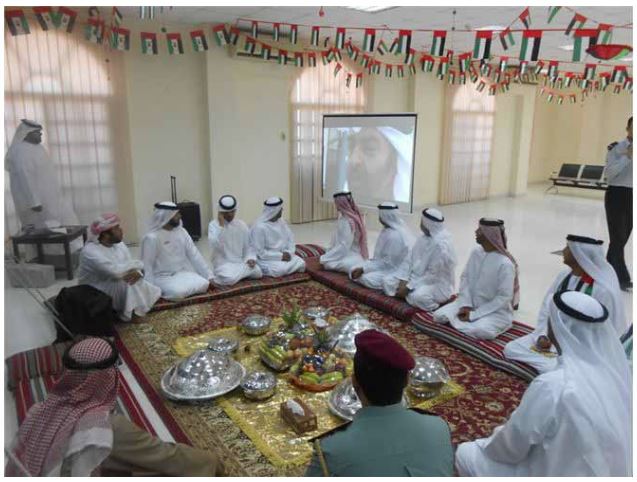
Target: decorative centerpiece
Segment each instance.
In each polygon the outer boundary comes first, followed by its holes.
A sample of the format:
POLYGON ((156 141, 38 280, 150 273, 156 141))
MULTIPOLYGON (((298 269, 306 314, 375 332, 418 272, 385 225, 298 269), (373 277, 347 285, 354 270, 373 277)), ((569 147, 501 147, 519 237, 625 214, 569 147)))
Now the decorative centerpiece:
POLYGON ((330 390, 352 373, 353 362, 346 354, 330 345, 331 339, 327 330, 318 330, 313 347, 302 349, 300 359, 293 364, 290 370, 290 381, 295 385, 306 390, 316 392, 330 390))
POLYGON ((417 357, 414 369, 410 372, 409 379, 409 388, 414 395, 420 398, 432 398, 438 395, 443 387, 450 379, 449 375, 446 368, 442 362, 436 359, 428 357, 417 357))
POLYGON ((374 329, 378 330, 377 326, 359 313, 355 313, 329 328, 331 339, 335 346, 343 352, 353 358, 356 352, 356 346, 354 340, 356 335, 361 332, 370 329, 374 329))
POLYGON ((248 374, 241 383, 241 387, 245 397, 251 400, 263 400, 272 396, 275 392, 277 381, 275 376, 268 372, 262 371, 256 371, 248 374))
POLYGON ((266 333, 269 329, 271 325, 272 321, 269 317, 257 314, 253 314, 248 316, 242 321, 241 326, 242 331, 247 334, 253 336, 258 336, 266 333))
POLYGON ((281 417, 294 429, 296 433, 300 435, 306 432, 312 431, 317 428, 317 415, 299 398, 296 397, 281 403, 280 408, 281 417))

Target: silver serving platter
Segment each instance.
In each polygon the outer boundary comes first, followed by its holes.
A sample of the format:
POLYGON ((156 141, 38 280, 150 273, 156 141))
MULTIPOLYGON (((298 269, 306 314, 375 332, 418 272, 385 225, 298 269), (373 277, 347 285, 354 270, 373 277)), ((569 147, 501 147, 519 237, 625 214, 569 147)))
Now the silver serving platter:
POLYGON ((246 317, 242 322, 242 328, 245 333, 249 335, 256 336, 266 333, 269 329, 271 325, 272 321, 269 317, 262 315, 257 314, 253 314, 246 317))
POLYGON ((213 352, 218 353, 222 353, 230 354, 235 353, 239 346, 238 340, 232 338, 220 337, 212 338, 207 345, 207 349, 213 352))
POLYGON ((261 371, 255 371, 246 375, 246 376, 241 383, 241 387, 246 398, 253 400, 263 400, 272 396, 275 392, 277 384, 277 381, 275 376, 269 372, 261 371))
POLYGON ((314 307, 310 307, 304 310, 304 316, 312 320, 319 318, 325 319, 330 313, 330 308, 325 308, 321 306, 316 306, 314 307))
MULTIPOLYGON (((349 421, 353 420, 354 415, 363 407, 355 391, 350 378, 347 378, 333 389, 328 400, 328 407, 331 413, 345 420, 349 421)), ((408 407, 408 402, 403 394, 402 403, 403 407, 408 407)))
POLYGON ((415 367, 410 371, 408 384, 409 388, 414 395, 424 398, 430 398, 437 395, 445 384, 451 379, 445 366, 440 360, 434 358, 424 357, 417 357, 415 361, 415 367))
POLYGON ((355 336, 361 332, 370 329, 375 329, 381 331, 377 326, 359 313, 356 313, 344 319, 329 328, 332 342, 336 348, 338 348, 348 355, 352 357, 356 354, 355 336))
POLYGON ((198 350, 189 357, 183 359, 166 371, 161 380, 161 388, 164 394, 170 399, 178 401, 200 401, 209 400, 227 393, 236 388, 244 377, 246 372, 245 368, 239 363, 225 354, 215 353, 208 350, 198 350))

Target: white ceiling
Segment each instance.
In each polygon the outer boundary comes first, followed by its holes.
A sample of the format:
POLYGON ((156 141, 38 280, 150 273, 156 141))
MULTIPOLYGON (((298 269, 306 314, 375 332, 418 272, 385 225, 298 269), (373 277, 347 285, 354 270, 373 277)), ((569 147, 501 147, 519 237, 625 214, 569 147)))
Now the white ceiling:
MULTIPOLYGON (((157 6, 156 20, 170 24, 200 25, 207 23, 233 23, 240 18, 320 26, 383 27, 413 29, 419 28, 449 30, 446 47, 456 52, 473 50, 474 33, 451 32, 454 21, 453 9, 456 10, 455 23, 456 29, 473 29, 494 25, 507 26, 524 10, 523 6, 507 7, 396 7, 376 13, 366 13, 342 7, 323 7, 325 15, 321 18, 318 13, 320 7, 261 6, 249 7, 232 6, 228 7, 164 7, 162 14, 157 6)), ((599 22, 620 25, 632 24, 632 7, 571 7, 576 11, 589 18, 599 22)), ((545 32, 542 40, 540 58, 571 61, 572 52, 558 48, 573 43, 572 37, 565 37, 564 32, 545 32)), ((547 24, 548 8, 543 6, 530 7, 532 24, 530 28, 566 28, 574 14, 563 7, 551 24, 547 24)), ((514 33, 516 46, 504 53, 496 35, 492 44, 492 55, 507 55, 514 58, 518 56, 521 39, 521 33, 514 33)), ((422 51, 429 49, 432 33, 414 32, 412 39, 412 48, 422 51)), ((632 29, 614 29, 613 43, 632 45, 632 29)), ((119 7, 125 17, 138 18, 138 7, 119 7)), ((362 40, 362 32, 350 30, 346 33, 359 47, 362 40)), ((382 37, 388 45, 398 32, 385 32, 382 37)), ((299 27, 299 38, 309 37, 309 28, 299 27)), ((321 40, 327 34, 333 39, 336 31, 321 31, 321 40)), ((516 29, 524 28, 520 21, 516 21, 511 28, 516 29)), ((589 20, 584 27, 595 28, 597 24, 589 20)), ((249 27, 249 22, 240 22, 239 26, 249 27)), ((623 61, 617 61, 621 65, 633 65, 623 61)), ((377 42, 381 37, 377 32, 377 42)))

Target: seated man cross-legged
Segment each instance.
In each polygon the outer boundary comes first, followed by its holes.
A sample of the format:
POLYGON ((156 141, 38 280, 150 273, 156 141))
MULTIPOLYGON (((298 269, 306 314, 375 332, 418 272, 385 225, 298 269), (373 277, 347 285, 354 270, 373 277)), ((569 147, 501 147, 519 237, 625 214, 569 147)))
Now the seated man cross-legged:
POLYGON ((248 226, 241 220, 236 218, 237 202, 233 195, 224 195, 219 200, 218 215, 216 220, 210 222, 208 232, 208 240, 210 245, 215 283, 224 286, 233 285, 245 278, 257 279, 262 277, 262 272, 256 262, 256 254, 250 243, 248 226))
POLYGON ((161 289, 163 298, 170 300, 178 300, 194 295, 208 292, 213 275, 205 260, 195 245, 190 235, 182 226, 181 215, 176 204, 169 202, 156 203, 151 222, 150 230, 142 240, 141 251, 145 269, 146 278, 161 289))
POLYGON ((129 249, 123 241, 123 232, 120 226, 120 219, 115 213, 108 213, 101 216, 91 224, 87 243, 80 253, 79 284, 89 285, 112 297, 113 308, 122 321, 135 321, 137 317, 144 317, 161 296, 161 290, 143 278, 144 264, 139 260, 132 259, 129 249))
POLYGON ((518 269, 516 261, 508 251, 503 221, 482 218, 476 231, 476 241, 479 245, 472 253, 462 274, 460 284, 458 299, 434 312, 433 319, 439 323, 450 323, 457 330, 469 336, 481 339, 493 339, 510 328, 513 320, 513 312, 519 301, 518 269))

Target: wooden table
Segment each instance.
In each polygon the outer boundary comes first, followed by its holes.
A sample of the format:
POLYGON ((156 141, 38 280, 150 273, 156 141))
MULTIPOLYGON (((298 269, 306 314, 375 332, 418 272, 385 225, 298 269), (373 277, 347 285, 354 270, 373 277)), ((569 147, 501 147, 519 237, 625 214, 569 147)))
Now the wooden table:
POLYGON ((65 253, 65 262, 68 280, 73 280, 73 268, 70 247, 70 243, 81 236, 86 244, 87 236, 87 226, 79 226, 63 226, 67 229, 67 233, 61 233, 45 230, 23 234, 11 237, 15 257, 20 259, 18 246, 21 244, 30 245, 36 245, 38 263, 44 264, 44 254, 43 245, 48 244, 63 244, 65 253))

